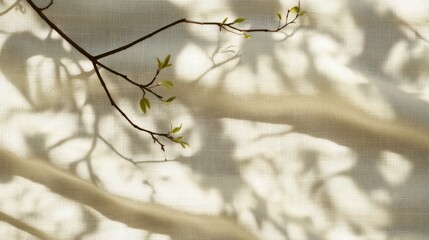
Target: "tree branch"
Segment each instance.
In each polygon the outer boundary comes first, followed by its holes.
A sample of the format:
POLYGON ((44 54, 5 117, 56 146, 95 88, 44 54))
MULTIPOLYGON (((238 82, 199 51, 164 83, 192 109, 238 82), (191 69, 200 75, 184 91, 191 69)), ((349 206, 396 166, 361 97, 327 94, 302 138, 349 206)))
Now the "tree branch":
POLYGON ((86 57, 93 62, 94 58, 89 52, 88 52, 84 49, 78 44, 74 41, 57 26, 43 13, 43 8, 39 8, 32 0, 26 0, 27 2, 40 17, 53 29, 65 40, 70 44, 77 50, 86 57))
POLYGON ((154 140, 154 141, 158 142, 161 146, 162 149, 164 145, 160 142, 161 141, 155 140, 156 136, 160 136, 164 137, 169 138, 169 135, 166 133, 159 133, 155 132, 142 128, 129 119, 129 118, 116 103, 111 95, 103 78, 100 72, 96 63, 92 63, 95 70, 97 76, 111 104, 134 128, 147 133, 151 135, 154 140))
POLYGON ((55 238, 47 234, 36 228, 32 227, 32 226, 13 217, 0 211, 0 221, 6 222, 7 223, 21 230, 38 238, 45 240, 54 240, 55 238))
MULTIPOLYGON (((163 84, 163 82, 154 85, 156 80, 162 69, 172 65, 169 64, 170 54, 162 63, 158 58, 158 68, 152 80, 145 84, 141 84, 131 79, 126 75, 107 66, 99 61, 100 59, 117 53, 125 50, 157 34, 181 23, 204 25, 213 25, 232 33, 242 35, 246 38, 251 37, 246 33, 253 32, 278 32, 296 21, 301 14, 299 9, 299 5, 287 10, 285 23, 281 25, 281 16, 279 13, 279 24, 277 28, 273 29, 243 29, 235 26, 235 24, 242 22, 245 18, 238 18, 231 22, 227 22, 228 17, 222 22, 199 22, 190 20, 183 18, 162 27, 134 41, 122 46, 95 56, 90 53, 73 40, 45 15, 43 11, 53 5, 53 0, 51 0, 47 6, 42 8, 37 6, 32 0, 26 0, 36 13, 54 30, 66 41, 89 60, 92 64, 96 74, 112 106, 135 128, 150 135, 154 143, 158 144, 164 152, 164 144, 160 141, 159 136, 180 144, 184 147, 188 144, 182 140, 182 137, 174 138, 169 131, 165 133, 155 132, 141 127, 134 123, 120 107, 116 103, 112 97, 106 84, 98 68, 101 67, 140 89, 144 93, 139 105, 145 114, 150 105, 149 99, 145 98, 146 92, 150 93, 160 100, 168 102, 174 101, 175 97, 171 97, 166 100, 159 94, 152 90, 155 87, 163 84), (290 21, 287 20, 291 12, 295 13, 295 17, 290 21)), ((174 85, 168 81, 164 81, 164 86, 169 88, 174 85)))
POLYGON ((162 96, 161 96, 150 89, 146 86, 138 83, 132 80, 125 75, 113 69, 98 61, 98 59, 91 54, 74 41, 46 16, 46 15, 42 12, 53 4, 53 0, 44 8, 40 8, 35 5, 32 0, 27 0, 28 3, 39 16, 54 30, 65 40, 89 60, 90 60, 93 65, 94 69, 99 80, 104 89, 107 96, 110 102, 119 113, 135 128, 141 131, 148 133, 152 138, 154 142, 159 144, 162 150, 165 151, 164 144, 157 137, 164 137, 171 140, 173 138, 167 133, 162 133, 154 132, 139 126, 129 119, 127 115, 116 103, 112 97, 98 68, 98 66, 102 67, 112 73, 119 76, 128 82, 138 87, 143 91, 147 91, 151 93, 157 97, 157 98, 162 99, 162 96))
POLYGON ((183 18, 167 25, 155 31, 136 40, 130 43, 112 50, 95 56, 96 59, 100 59, 127 49, 135 45, 136 44, 141 42, 161 32, 178 24, 187 21, 185 20, 187 19, 183 18))
POLYGON ((224 218, 219 217, 189 214, 163 206, 156 204, 133 201, 110 194, 67 172, 58 169, 48 164, 46 159, 42 160, 33 159, 29 160, 25 160, 20 158, 15 155, 0 149, 0 173, 20 176, 36 183, 41 184, 63 197, 90 207, 111 220, 121 222, 132 228, 140 229, 171 236, 175 239, 182 240, 199 240, 203 239, 210 240, 228 239, 229 240, 256 240, 255 237, 232 222, 224 218))
POLYGON ((106 52, 95 56, 96 59, 100 59, 117 53, 127 49, 155 35, 181 23, 195 24, 200 25, 213 25, 217 26, 221 29, 234 33, 239 32, 239 33, 258 32, 272 32, 272 33, 281 31, 289 25, 296 22, 296 21, 301 14, 297 12, 293 20, 288 22, 287 19, 291 11, 290 8, 287 12, 286 22, 284 25, 280 25, 275 29, 269 29, 265 28, 261 29, 243 29, 233 26, 235 22, 226 23, 218 22, 202 22, 190 20, 183 18, 171 23, 152 32, 132 42, 122 46, 106 52), (235 32, 231 30, 237 31, 235 32))

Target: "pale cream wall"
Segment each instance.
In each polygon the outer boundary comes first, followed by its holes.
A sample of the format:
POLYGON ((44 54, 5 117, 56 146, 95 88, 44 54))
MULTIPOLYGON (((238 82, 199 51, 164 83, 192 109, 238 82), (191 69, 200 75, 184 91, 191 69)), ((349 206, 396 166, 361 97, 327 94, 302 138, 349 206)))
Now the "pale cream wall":
MULTIPOLYGON (((427 162, 429 154, 429 88, 428 73, 429 53, 428 2, 424 0, 405 1, 379 1, 301 0, 302 8, 309 12, 297 24, 281 33, 255 34, 249 39, 218 31, 217 27, 179 25, 103 62, 142 82, 152 78, 156 65, 155 59, 171 53, 174 66, 162 73, 161 78, 173 81, 176 101, 169 105, 154 103, 148 115, 140 114, 138 104, 140 93, 130 85, 104 72, 113 96, 130 117, 144 127, 161 131, 183 123, 183 132, 191 146, 188 150, 168 143, 165 155, 145 134, 136 131, 111 107, 88 61, 48 28, 23 0, 23 11, 13 9, 0 16, 0 162, 0 211, 3 222, 7 215, 58 239, 191 239, 189 231, 195 231, 195 239, 250 239, 239 226, 261 239, 300 240, 426 239, 429 220, 427 162), (150 209, 148 219, 163 219, 159 225, 140 224, 141 209, 150 209), (119 196, 136 202, 104 203, 102 199, 115 199, 119 196), (135 166, 124 158, 148 162, 135 166), (63 181, 60 187, 51 183, 56 176, 63 181), (163 211, 171 207, 177 209, 166 217, 163 211), (27 163, 34 157, 48 161, 27 163), (71 175, 86 180, 89 184, 81 183, 71 175), (56 169, 66 170, 67 174, 58 174, 56 169), (156 163, 166 157, 173 161, 156 163)), ((255 27, 276 26, 276 12, 293 6, 294 2, 269 0, 179 1, 75 1, 57 0, 45 13, 77 42, 94 54, 117 47, 182 17, 207 21, 221 21, 226 17, 246 17, 243 26, 255 27)), ((28 234, 2 222, 0 226, 0 235, 15 239, 32 239, 28 234)), ((16 1, 4 0, 0 9, 5 9, 16 1)))

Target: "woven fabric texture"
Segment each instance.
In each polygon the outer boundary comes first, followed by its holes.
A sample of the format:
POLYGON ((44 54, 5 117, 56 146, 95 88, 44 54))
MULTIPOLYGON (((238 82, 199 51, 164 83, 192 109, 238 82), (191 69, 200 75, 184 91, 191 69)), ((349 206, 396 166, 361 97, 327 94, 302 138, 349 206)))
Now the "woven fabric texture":
MULTIPOLYGON (((357 0, 301 0, 300 7, 306 13, 279 33, 251 33, 249 38, 222 30, 217 26, 180 23, 129 48, 101 59, 101 63, 142 84, 150 82, 157 69, 157 58, 162 60, 170 54, 172 66, 162 70, 156 81, 172 81, 172 89, 152 88, 167 98, 176 95, 176 100, 166 104, 147 92, 151 107, 145 115, 139 105, 143 91, 119 76, 100 67, 100 72, 113 99, 131 121, 150 131, 164 132, 182 124, 180 133, 190 146, 185 149, 165 138, 158 138, 165 146, 165 153, 149 134, 137 130, 111 105, 91 62, 48 25, 25 0, 0 0, 0 239, 58 239, 201 240, 208 239, 229 240, 414 240, 429 239, 429 1, 357 0)), ((179 19, 209 22, 231 21, 242 16, 246 20, 234 26, 244 28, 277 28, 279 13, 284 21, 288 10, 299 3, 291 0, 123 0, 57 0, 42 12, 73 41, 94 56, 116 49, 179 19)), ((40 8, 49 5, 49 0, 32 0, 40 8)))

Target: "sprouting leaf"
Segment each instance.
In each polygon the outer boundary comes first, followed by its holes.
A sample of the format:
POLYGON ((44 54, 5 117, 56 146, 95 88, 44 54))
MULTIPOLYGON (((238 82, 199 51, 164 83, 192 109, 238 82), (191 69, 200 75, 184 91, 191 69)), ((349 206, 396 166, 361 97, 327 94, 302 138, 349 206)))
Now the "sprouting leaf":
POLYGON ((171 102, 177 98, 174 96, 172 97, 170 97, 170 98, 165 101, 167 102, 171 102))
POLYGON ((227 17, 223 20, 222 25, 226 23, 228 19, 228 17, 227 17))
POLYGON ((142 100, 143 99, 145 103, 145 105, 148 107, 146 108, 150 108, 151 105, 149 99, 148 99, 143 96, 142 100))
POLYGON ((280 21, 282 18, 282 16, 280 12, 277 12, 277 15, 280 21))
POLYGON ((146 103, 144 99, 146 98, 144 96, 140 101, 140 107, 143 113, 146 113, 147 109, 146 107, 146 103))
POLYGON ((168 102, 166 103, 171 102, 177 98, 174 96, 172 97, 171 97, 164 101, 164 102, 168 102))
POLYGON ((300 11, 298 15, 301 16, 307 13, 307 11, 301 11, 301 13, 300 11))
POLYGON ((174 138, 173 141, 177 143, 178 143, 182 142, 183 136, 179 136, 181 137, 174 138))
POLYGON ((159 58, 157 58, 158 68, 161 69, 163 65, 163 62, 160 61, 159 58))
POLYGON ((171 55, 170 54, 165 58, 164 63, 164 65, 167 65, 169 62, 171 55))
POLYGON ((251 38, 251 36, 246 33, 243 34, 244 38, 249 39, 247 38, 251 38))
POLYGON ((179 132, 181 130, 182 126, 182 124, 178 127, 174 127, 176 128, 172 129, 172 131, 171 131, 173 134, 179 132))
POLYGON ((183 136, 179 136, 181 137, 173 138, 170 140, 181 145, 183 147, 181 148, 186 148, 186 146, 190 147, 189 143, 188 143, 184 141, 183 140, 183 136))
POLYGON ((174 85, 171 81, 167 80, 163 81, 164 83, 170 86, 174 86, 174 85))
POLYGON ((165 80, 160 82, 157 84, 160 86, 166 87, 164 88, 168 89, 172 89, 170 88, 174 85, 173 84, 171 81, 165 80))
POLYGON ((246 18, 240 18, 242 17, 235 19, 232 24, 236 23, 240 23, 246 20, 244 19, 246 18))
POLYGON ((165 59, 162 65, 162 68, 168 67, 172 65, 173 64, 169 64, 170 57, 170 53, 165 59))
POLYGON ((187 142, 183 141, 181 141, 180 144, 182 147, 183 148, 185 149, 187 145, 189 148, 190 146, 187 142))
POLYGON ((291 8, 290 11, 290 12, 294 13, 298 13, 299 11, 299 7, 297 6, 295 6, 291 8))

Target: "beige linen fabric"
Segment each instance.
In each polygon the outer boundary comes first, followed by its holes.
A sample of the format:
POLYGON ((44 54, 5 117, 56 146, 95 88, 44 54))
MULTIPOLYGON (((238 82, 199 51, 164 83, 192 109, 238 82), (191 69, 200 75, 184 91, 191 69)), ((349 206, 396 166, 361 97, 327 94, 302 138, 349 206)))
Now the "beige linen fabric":
MULTIPOLYGON (((156 59, 171 54, 174 66, 162 72, 160 79, 174 81, 174 90, 164 92, 178 97, 172 104, 164 105, 151 98, 152 107, 146 116, 139 111, 140 92, 123 80, 102 71, 113 97, 130 118, 145 128, 162 131, 183 123, 182 132, 192 148, 184 149, 173 144, 166 144, 166 153, 162 152, 149 136, 132 128, 110 104, 89 62, 43 22, 25 1, 2 0, 0 7, 0 239, 11 239, 131 239, 161 240, 170 239, 370 240, 417 240, 429 238, 428 156, 429 152, 429 2, 425 0, 401 1, 301 0, 301 6, 308 13, 281 33, 255 33, 248 39, 222 31, 215 27, 182 24, 161 33, 127 50, 101 61, 142 83, 150 81, 156 70, 156 59), (131 161, 148 161, 134 165, 131 161)), ((295 6, 295 1, 269 0, 226 0, 216 1, 188 0, 112 1, 56 0, 45 14, 75 41, 93 54, 99 54, 130 42, 182 17, 199 21, 221 21, 225 18, 246 17, 243 27, 261 28, 278 26, 276 12, 295 6)), ((49 1, 33 1, 42 6, 49 1)))

